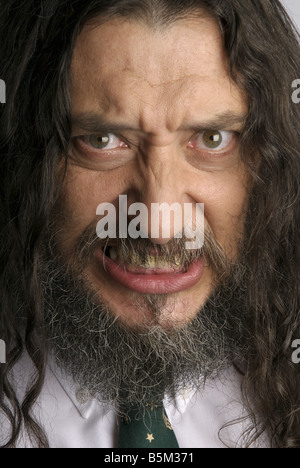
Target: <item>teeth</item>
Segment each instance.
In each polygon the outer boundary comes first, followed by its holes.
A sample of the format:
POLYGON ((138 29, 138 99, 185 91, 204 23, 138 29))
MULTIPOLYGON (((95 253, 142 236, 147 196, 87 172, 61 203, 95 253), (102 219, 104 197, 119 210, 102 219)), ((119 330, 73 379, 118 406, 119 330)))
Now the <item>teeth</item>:
POLYGON ((114 261, 117 260, 118 256, 117 250, 113 247, 111 247, 109 254, 111 259, 114 261))
POLYGON ((130 261, 131 265, 135 265, 136 266, 141 265, 142 261, 141 263, 140 257, 135 254, 130 254, 130 261))
MULTIPOLYGON (((130 254, 130 265, 142 267, 152 269, 156 268, 161 269, 165 268, 182 267, 182 262, 181 255, 176 255, 173 262, 171 263, 158 256, 148 255, 143 263, 140 258, 135 254, 130 254)), ((124 263, 121 256, 118 251, 115 247, 111 247, 109 253, 111 260, 115 261, 119 261, 120 263, 124 263)))
POLYGON ((159 258, 158 256, 155 260, 154 258, 155 267, 158 268, 171 268, 175 265, 169 262, 159 258))
POLYGON ((175 266, 179 267, 180 266, 182 265, 182 256, 180 255, 176 255, 174 258, 174 262, 175 266))
POLYGON ((146 257, 145 264, 142 265, 146 267, 147 268, 162 268, 159 263, 160 263, 158 258, 157 258, 153 256, 149 255, 146 257))

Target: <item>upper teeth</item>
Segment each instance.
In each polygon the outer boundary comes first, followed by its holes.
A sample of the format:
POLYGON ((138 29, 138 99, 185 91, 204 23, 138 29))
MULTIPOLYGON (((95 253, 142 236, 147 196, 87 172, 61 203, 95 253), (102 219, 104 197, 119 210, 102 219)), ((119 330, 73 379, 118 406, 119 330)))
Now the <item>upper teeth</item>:
POLYGON ((117 259, 118 257, 118 253, 116 249, 112 247, 111 248, 109 252, 110 257, 113 261, 117 259))
MULTIPOLYGON (((174 266, 178 267, 182 265, 181 255, 174 256, 172 263, 163 259, 163 257, 155 256, 148 254, 145 260, 143 261, 135 254, 130 254, 130 265, 141 266, 145 268, 169 268, 174 266)), ((111 246, 110 253, 110 258, 114 261, 119 260, 121 263, 122 259, 122 255, 120 255, 117 249, 111 246)))

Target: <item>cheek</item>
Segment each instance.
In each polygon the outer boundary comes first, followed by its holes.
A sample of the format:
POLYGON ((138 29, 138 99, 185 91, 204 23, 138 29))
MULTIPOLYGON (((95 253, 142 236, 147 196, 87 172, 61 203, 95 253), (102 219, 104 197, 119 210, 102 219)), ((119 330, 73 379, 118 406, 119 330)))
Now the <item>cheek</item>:
POLYGON ((91 171, 87 171, 79 167, 71 166, 68 169, 64 184, 61 206, 59 215, 59 223, 61 227, 60 242, 65 248, 72 250, 75 246, 77 240, 85 229, 92 223, 96 223, 96 214, 97 206, 103 202, 114 202, 118 185, 115 178, 113 184, 110 178, 100 177, 99 173, 91 171))
POLYGON ((228 257, 233 259, 236 257, 238 246, 244 234, 244 223, 248 199, 249 181, 244 172, 242 176, 230 177, 225 178, 215 186, 214 194, 207 198, 206 209, 206 218, 214 235, 225 251, 228 257))

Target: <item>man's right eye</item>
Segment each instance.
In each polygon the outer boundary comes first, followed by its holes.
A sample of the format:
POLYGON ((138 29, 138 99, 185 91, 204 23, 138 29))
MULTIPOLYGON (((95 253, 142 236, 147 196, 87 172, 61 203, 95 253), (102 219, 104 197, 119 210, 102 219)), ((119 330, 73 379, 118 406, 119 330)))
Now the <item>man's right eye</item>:
POLYGON ((91 148, 98 150, 110 150, 127 147, 129 146, 117 136, 111 133, 107 134, 103 134, 87 135, 78 137, 82 142, 91 148))

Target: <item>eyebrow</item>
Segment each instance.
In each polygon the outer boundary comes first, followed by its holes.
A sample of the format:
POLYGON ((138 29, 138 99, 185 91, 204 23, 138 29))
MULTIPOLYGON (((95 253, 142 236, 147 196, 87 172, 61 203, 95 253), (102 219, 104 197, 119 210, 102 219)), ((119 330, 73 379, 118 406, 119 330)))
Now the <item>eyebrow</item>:
POLYGON ((127 130, 138 130, 137 128, 133 128, 125 124, 121 124, 107 121, 105 118, 100 115, 92 113, 83 113, 72 117, 71 120, 72 130, 81 130, 86 132, 95 133, 102 133, 100 132, 112 133, 119 132, 127 130))
MULTIPOLYGON (((80 132, 81 131, 93 134, 102 133, 119 133, 123 131, 138 131, 143 132, 142 128, 135 128, 128 125, 115 122, 110 122, 102 116, 94 113, 84 113, 73 116, 71 120, 72 131, 80 132)), ((199 132, 205 130, 232 130, 237 127, 244 127, 247 114, 238 114, 231 111, 227 111, 216 115, 211 119, 199 122, 191 122, 180 127, 179 130, 191 130, 199 132)), ((238 129, 242 132, 242 128, 238 129)))

